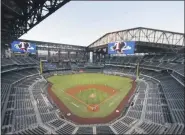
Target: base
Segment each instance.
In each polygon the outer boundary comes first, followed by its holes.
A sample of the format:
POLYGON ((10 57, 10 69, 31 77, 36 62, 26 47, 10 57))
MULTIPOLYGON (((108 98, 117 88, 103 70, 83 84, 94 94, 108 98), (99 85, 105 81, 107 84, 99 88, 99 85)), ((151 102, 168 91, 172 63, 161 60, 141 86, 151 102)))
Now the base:
POLYGON ((92 112, 96 112, 99 111, 99 105, 93 104, 95 105, 88 105, 87 109, 92 112))

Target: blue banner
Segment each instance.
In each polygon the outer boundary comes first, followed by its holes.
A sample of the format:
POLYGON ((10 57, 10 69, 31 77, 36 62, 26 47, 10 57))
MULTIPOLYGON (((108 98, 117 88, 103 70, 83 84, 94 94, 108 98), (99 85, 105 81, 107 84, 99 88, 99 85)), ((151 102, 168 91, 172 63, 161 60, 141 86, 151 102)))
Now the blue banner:
POLYGON ((57 68, 56 64, 52 63, 44 63, 43 66, 45 70, 55 70, 57 68))
POLYGON ((35 54, 36 52, 36 44, 28 42, 15 41, 11 43, 11 46, 12 52, 25 53, 30 53, 35 54))
POLYGON ((124 55, 130 54, 134 54, 135 48, 135 42, 133 41, 129 41, 125 42, 117 42, 109 43, 108 46, 108 54, 126 54, 124 55))

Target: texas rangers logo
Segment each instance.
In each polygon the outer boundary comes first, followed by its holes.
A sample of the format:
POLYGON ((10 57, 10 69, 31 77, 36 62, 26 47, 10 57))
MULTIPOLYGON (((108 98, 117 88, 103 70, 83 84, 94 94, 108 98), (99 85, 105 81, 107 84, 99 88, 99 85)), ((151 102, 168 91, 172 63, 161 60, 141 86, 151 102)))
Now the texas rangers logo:
POLYGON ((121 54, 123 54, 125 50, 131 50, 131 47, 126 44, 128 43, 124 42, 115 42, 113 46, 110 47, 111 52, 112 51, 116 51, 116 53, 121 54))
POLYGON ((25 42, 20 42, 19 44, 15 44, 14 47, 22 52, 28 52, 30 50, 34 50, 34 49, 29 43, 25 42))

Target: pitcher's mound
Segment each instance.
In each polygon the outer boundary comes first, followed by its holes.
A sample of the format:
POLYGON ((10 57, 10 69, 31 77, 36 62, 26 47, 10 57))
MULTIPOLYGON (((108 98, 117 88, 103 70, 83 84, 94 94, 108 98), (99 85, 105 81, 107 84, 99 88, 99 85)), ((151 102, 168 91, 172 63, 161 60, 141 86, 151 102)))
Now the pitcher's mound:
POLYGON ((97 96, 93 93, 88 97, 93 98, 95 98, 97 96))

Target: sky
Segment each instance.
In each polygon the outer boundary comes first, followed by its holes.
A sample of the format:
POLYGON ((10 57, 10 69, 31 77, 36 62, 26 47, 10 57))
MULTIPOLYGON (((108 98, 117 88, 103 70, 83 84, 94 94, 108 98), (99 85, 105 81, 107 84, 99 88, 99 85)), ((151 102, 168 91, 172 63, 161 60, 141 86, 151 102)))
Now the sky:
POLYGON ((179 32, 184 33, 184 1, 71 1, 59 9, 48 17, 25 34, 19 38, 24 39, 41 41, 67 44, 87 46, 105 34, 109 32, 137 27, 145 27, 164 30, 179 32))

